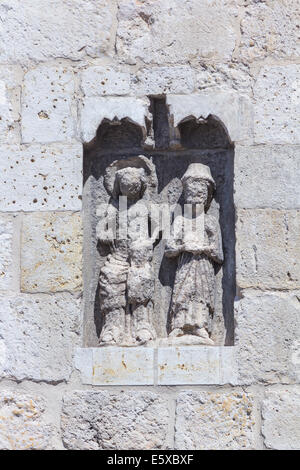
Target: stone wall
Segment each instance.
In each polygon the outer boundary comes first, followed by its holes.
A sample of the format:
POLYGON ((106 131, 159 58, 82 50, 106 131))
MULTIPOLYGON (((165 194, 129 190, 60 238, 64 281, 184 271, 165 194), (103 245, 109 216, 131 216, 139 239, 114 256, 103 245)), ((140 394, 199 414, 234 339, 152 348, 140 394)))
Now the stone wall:
MULTIPOLYGON (((0 449, 295 449, 300 447, 300 270, 299 266, 300 154, 300 58, 299 35, 300 9, 297 0, 82 0, 39 0, 34 2, 0 1, 0 254, 0 449), (144 114, 149 113, 147 95, 167 94, 175 122, 189 114, 188 110, 203 107, 223 121, 235 146, 234 193, 236 216, 236 267, 235 352, 237 371, 234 381, 224 379, 189 385, 135 385, 113 386, 85 385, 74 359, 77 349, 83 346, 82 220, 84 216, 82 209, 82 144, 92 140, 103 117, 113 118, 117 107, 121 118, 131 114, 139 125, 144 125, 144 114)), ((229 359, 224 368, 233 367, 229 359)))

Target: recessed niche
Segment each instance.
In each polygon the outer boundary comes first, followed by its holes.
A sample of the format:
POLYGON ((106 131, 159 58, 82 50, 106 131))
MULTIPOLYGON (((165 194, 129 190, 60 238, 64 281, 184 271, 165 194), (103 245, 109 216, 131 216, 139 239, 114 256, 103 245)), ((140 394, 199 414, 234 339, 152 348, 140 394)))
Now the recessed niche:
MULTIPOLYGON (((150 108, 153 118, 152 129, 148 121, 145 126, 155 143, 152 149, 145 145, 146 138, 141 127, 128 119, 110 121, 105 118, 99 126, 95 139, 84 147, 84 190, 83 197, 84 219, 84 300, 85 307, 84 342, 85 347, 98 347, 104 323, 99 282, 99 278, 110 253, 110 247, 97 239, 96 229, 99 218, 98 207, 104 204, 117 206, 107 188, 105 177, 108 168, 115 162, 124 160, 124 166, 144 166, 145 171, 151 167, 157 178, 156 192, 153 197, 158 204, 168 204, 174 208, 177 204, 183 208, 184 202, 182 180, 188 169, 196 167, 191 164, 202 164, 206 168, 215 184, 215 189, 207 215, 218 222, 220 228, 224 260, 219 263, 213 263, 215 284, 214 290, 213 311, 210 307, 210 320, 209 335, 215 346, 234 345, 234 331, 233 305, 235 294, 235 216, 233 200, 233 180, 234 148, 226 129, 217 116, 210 116, 202 120, 189 115, 181 121, 176 129, 172 129, 172 119, 164 97, 151 97, 150 108), (144 155, 146 163, 135 164, 140 155, 144 155), (178 137, 174 146, 174 135, 178 137)), ((154 287, 151 312, 151 318, 157 339, 162 340, 168 338, 172 322, 172 299, 179 259, 166 256, 166 241, 159 238, 153 246, 153 259, 150 266, 153 271, 154 287)), ((122 165, 118 163, 116 168, 120 169, 122 165)))

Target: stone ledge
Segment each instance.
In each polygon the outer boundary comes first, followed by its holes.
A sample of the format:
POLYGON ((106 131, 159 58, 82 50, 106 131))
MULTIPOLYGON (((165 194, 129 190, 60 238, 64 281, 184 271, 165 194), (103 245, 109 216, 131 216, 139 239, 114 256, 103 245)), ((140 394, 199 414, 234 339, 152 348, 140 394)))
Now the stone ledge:
POLYGON ((235 358, 235 347, 225 347, 203 346, 198 347, 181 346, 179 347, 158 348, 148 347, 135 347, 131 348, 121 347, 89 348, 77 348, 75 356, 75 367, 80 371, 82 383, 90 385, 211 385, 237 384, 237 370, 235 358))

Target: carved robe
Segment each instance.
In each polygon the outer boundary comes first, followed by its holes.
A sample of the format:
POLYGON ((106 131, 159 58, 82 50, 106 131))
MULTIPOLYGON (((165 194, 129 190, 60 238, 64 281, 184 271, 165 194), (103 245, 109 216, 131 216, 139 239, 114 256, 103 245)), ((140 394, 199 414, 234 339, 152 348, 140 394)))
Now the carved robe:
POLYGON ((170 316, 170 331, 180 328, 186 333, 192 333, 197 329, 205 328, 208 332, 210 329, 210 323, 214 312, 215 290, 215 274, 214 263, 223 263, 223 257, 221 235, 219 225, 215 217, 205 214, 204 219, 204 234, 194 233, 186 233, 185 228, 185 220, 183 216, 178 216, 175 221, 173 237, 167 242, 166 249, 166 255, 169 257, 178 257, 178 262, 174 286, 171 303, 170 316), (189 251, 189 246, 192 242, 193 247, 199 249, 200 253, 194 253, 189 251))

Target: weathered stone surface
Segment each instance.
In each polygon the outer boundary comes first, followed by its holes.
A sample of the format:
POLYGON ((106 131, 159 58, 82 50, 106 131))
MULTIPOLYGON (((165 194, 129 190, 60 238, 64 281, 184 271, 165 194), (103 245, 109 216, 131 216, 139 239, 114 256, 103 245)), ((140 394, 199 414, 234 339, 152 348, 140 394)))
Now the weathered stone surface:
POLYGON ((300 450, 300 393, 299 389, 291 388, 290 389, 274 390, 268 390, 262 407, 262 415, 263 419, 262 432, 264 436, 264 442, 267 448, 281 450, 300 450))
POLYGON ((298 294, 278 293, 265 293, 251 292, 246 294, 237 304, 235 319, 237 324, 236 329, 237 358, 239 371, 239 382, 248 384, 260 382, 269 383, 292 383, 300 381, 299 339, 300 333, 300 306, 298 294))
POLYGON ((79 344, 80 339, 81 311, 80 300, 74 298, 69 294, 47 295, 43 294, 35 295, 21 295, 14 296, 1 296, 0 309, 0 336, 1 342, 0 367, 2 363, 1 377, 13 378, 20 380, 27 379, 36 381, 57 382, 68 379, 72 371, 72 359, 73 351, 79 344))
POLYGON ((252 395, 237 391, 223 393, 209 392, 196 392, 188 391, 180 393, 177 400, 175 434, 175 448, 183 450, 203 449, 207 449, 211 450, 215 449, 250 449, 254 448, 254 407, 252 395))
POLYGON ((162 348, 158 348, 158 385, 165 385, 222 384, 228 383, 235 384, 237 380, 236 374, 235 347, 217 347, 209 346, 207 347, 202 345, 197 347, 187 346, 162 348))
POLYGON ((194 65, 197 69, 196 88, 200 90, 213 87, 232 89, 248 94, 251 89, 253 79, 247 66, 239 63, 221 64, 205 64, 205 66, 195 63, 194 65))
POLYGON ((63 67, 51 67, 41 66, 30 71, 25 75, 22 96, 22 143, 67 141, 71 139, 75 136, 76 115, 76 105, 73 101, 74 95, 74 79, 73 72, 63 67))
POLYGON ((96 66, 88 68, 82 72, 81 81, 81 87, 85 96, 117 95, 127 95, 130 91, 130 74, 126 72, 121 72, 110 66, 96 66))
POLYGON ((39 397, 26 394, 22 394, 9 391, 0 391, 0 450, 44 450, 50 448, 51 440, 53 429, 51 425, 46 423, 45 415, 45 405, 43 400, 39 397))
POLYGON ((7 66, 0 66, 0 139, 0 143, 16 143, 20 142, 20 131, 19 127, 20 113, 20 96, 22 73, 19 67, 7 66))
POLYGON ((192 68, 185 66, 174 66, 170 67, 157 67, 149 69, 142 69, 134 76, 132 86, 136 94, 141 95, 150 95, 170 93, 190 93, 194 91, 195 85, 195 73, 192 68))
POLYGON ((300 216, 300 212, 295 210, 284 211, 268 209, 251 209, 247 210, 238 210, 237 215, 236 237, 237 237, 236 249, 237 257, 237 283, 241 288, 252 287, 257 287, 261 289, 294 289, 300 287, 300 267, 295 256, 300 251, 300 236, 299 232, 300 216))
POLYGON ((43 145, 33 144, 29 146, 7 145, 0 146, 0 211, 9 211, 81 210, 82 180, 82 145, 79 143, 59 144, 43 145))
POLYGON ((89 2, 82 0, 39 0, 39 2, 24 2, 20 0, 9 0, 9 2, 2 2, 0 9, 2 24, 0 36, 1 43, 0 58, 1 63, 14 62, 45 61, 54 58, 68 58, 74 60, 78 60, 86 55, 95 57, 108 50, 112 36, 113 19, 112 14, 114 9, 111 0, 100 0, 89 2))
POLYGON ((170 107, 170 113, 174 118, 174 126, 178 125, 180 121, 184 119, 188 116, 193 116, 197 118, 202 117, 207 118, 210 114, 220 119, 227 129, 230 139, 237 142, 242 140, 246 141, 251 138, 252 132, 252 109, 250 101, 244 96, 239 96, 238 93, 221 90, 206 90, 196 94, 187 96, 185 95, 167 95, 167 102, 170 107))
POLYGON ((45 213, 33 213, 24 215, 21 246, 21 290, 24 292, 47 292, 70 291, 80 290, 82 286, 82 236, 81 217, 79 213, 55 212, 45 213))
POLYGON ((300 9, 298 0, 269 0, 262 2, 256 2, 248 6, 241 23, 241 57, 246 61, 260 60, 271 56, 275 58, 299 57, 300 53, 299 33, 300 9))
POLYGON ((261 69, 254 88, 254 96, 256 103, 254 106, 254 137, 256 143, 278 143, 295 144, 300 143, 299 108, 300 104, 300 64, 291 64, 282 66, 266 66, 261 69))
POLYGON ((222 60, 230 59, 234 49, 238 31, 237 7, 232 0, 219 0, 213 3, 207 0, 200 2, 196 0, 189 1, 185 0, 159 0, 154 2, 150 0, 139 2, 132 0, 119 0, 119 23, 117 33, 117 53, 125 62, 134 63, 139 59, 147 63, 181 63, 200 56, 206 59, 212 58, 222 60))
POLYGON ((13 249, 13 241, 14 221, 14 217, 9 215, 1 214, 0 217, 0 290, 8 290, 13 289, 16 285, 16 266, 14 266, 13 249))
POLYGON ((145 129, 145 117, 152 119, 148 109, 150 104, 148 99, 124 97, 117 98, 115 97, 110 98, 100 97, 87 97, 84 101, 81 110, 80 123, 81 121, 81 135, 83 142, 90 142, 96 135, 96 131, 104 118, 111 120, 115 118, 119 119, 128 118, 145 129))
POLYGON ((75 366, 81 373, 81 379, 84 384, 97 385, 154 385, 154 349, 149 347, 140 348, 136 347, 131 348, 111 347, 100 348, 80 348, 76 351, 75 362, 75 366))
POLYGON ((61 423, 63 435, 63 442, 68 449, 111 449, 115 450, 120 449, 157 449, 164 448, 165 444, 169 415, 167 402, 161 396, 150 392, 124 392, 117 394, 111 394, 106 391, 80 391, 66 394, 64 398, 61 423))
POLYGON ((239 208, 258 208, 291 209, 300 208, 300 187, 298 183, 300 178, 300 146, 280 145, 270 145, 264 146, 235 146, 235 169, 234 173, 235 177, 235 193, 234 197, 235 201, 235 205, 239 208))

